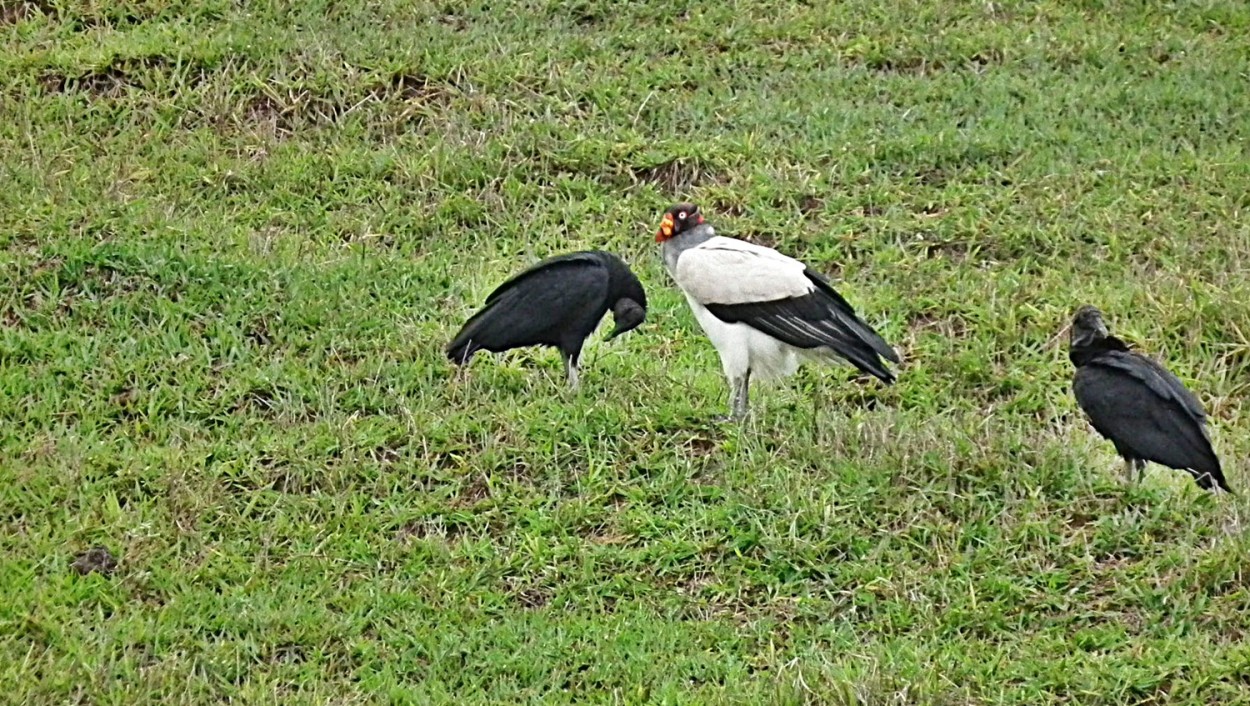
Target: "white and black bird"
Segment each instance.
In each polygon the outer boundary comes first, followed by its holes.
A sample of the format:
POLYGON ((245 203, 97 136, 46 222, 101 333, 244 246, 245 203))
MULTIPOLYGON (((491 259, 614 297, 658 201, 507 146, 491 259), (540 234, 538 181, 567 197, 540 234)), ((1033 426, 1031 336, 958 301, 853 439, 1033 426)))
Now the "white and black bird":
POLYGON ((749 412, 749 382, 792 375, 804 360, 834 361, 840 358, 889 385, 896 377, 882 359, 899 363, 897 353, 864 321, 822 275, 801 262, 771 249, 737 239, 717 235, 693 203, 678 203, 663 214, 656 240, 662 243, 663 257, 668 271, 686 296, 694 315, 718 352, 732 393, 731 419, 742 420, 749 412))
POLYGON ((1212 489, 1215 485, 1231 493, 1206 430, 1205 413, 1200 402, 1175 375, 1147 356, 1131 351, 1125 342, 1110 334, 1100 311, 1095 306, 1085 305, 1077 310, 1070 329, 1069 357, 1076 369, 1073 378, 1073 392, 1078 403, 1100 435, 1111 441, 1125 462, 1127 476, 1140 475, 1148 461, 1190 473, 1201 488, 1212 489))
POLYGON ((615 326, 607 340, 638 327, 645 320, 647 301, 641 282, 620 257, 602 251, 584 251, 561 255, 544 260, 504 282, 487 297, 484 307, 470 318, 446 348, 447 358, 462 366, 479 350, 498 352, 521 347, 540 345, 555 347, 561 351, 569 386, 578 388, 578 362, 585 341, 595 329, 607 311, 613 311, 615 326))

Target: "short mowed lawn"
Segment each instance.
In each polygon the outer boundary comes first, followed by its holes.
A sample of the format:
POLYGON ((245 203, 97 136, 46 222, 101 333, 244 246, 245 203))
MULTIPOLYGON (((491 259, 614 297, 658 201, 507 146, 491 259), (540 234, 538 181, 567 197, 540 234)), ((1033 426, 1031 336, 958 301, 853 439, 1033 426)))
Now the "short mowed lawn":
POLYGON ((0 701, 17 704, 432 703, 1208 704, 1250 701, 1250 588, 1246 510, 1250 367, 1250 6, 1238 1, 804 1, 232 2, 225 0, 4 0, 0 19, 0 701), (718 358, 663 268, 653 236, 662 211, 693 199, 721 232, 776 247, 822 271, 903 356, 899 382, 887 388, 841 367, 815 367, 755 390, 755 418, 742 427, 714 422, 729 404, 718 358), (1235 497, 1203 493, 1183 474, 1153 465, 1142 483, 1125 483, 1112 446, 1095 435, 1072 400, 1064 328, 1080 303, 1098 304, 1121 337, 1165 361, 1201 397, 1235 497), (534 349, 478 358, 458 373, 441 349, 499 281, 547 255, 592 247, 621 254, 648 287, 648 322, 615 341, 589 340, 579 393, 566 389, 558 353, 534 349), (91 572, 81 555, 99 545, 116 559, 91 572))

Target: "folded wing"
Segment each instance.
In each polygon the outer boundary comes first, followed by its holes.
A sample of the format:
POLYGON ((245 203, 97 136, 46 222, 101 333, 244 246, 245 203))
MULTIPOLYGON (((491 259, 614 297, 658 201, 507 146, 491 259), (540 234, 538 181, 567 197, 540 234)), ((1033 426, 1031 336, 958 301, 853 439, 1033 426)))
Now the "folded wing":
POLYGON ((513 277, 494 290, 487 298, 484 308, 468 320, 446 349, 449 359, 458 362, 466 361, 478 350, 500 351, 518 347, 541 344, 580 349, 581 341, 592 332, 607 309, 608 272, 599 260, 591 255, 576 253, 547 260, 513 277))
POLYGON ((1198 400, 1169 372, 1153 361, 1132 353, 1118 351, 1102 355, 1079 368, 1074 379, 1073 389, 1076 399, 1096 429, 1120 448, 1137 457, 1178 469, 1189 469, 1200 474, 1210 474, 1221 486, 1225 485, 1221 468, 1205 429, 1205 415, 1198 400))
POLYGON ((716 237, 682 253, 676 265, 676 278, 682 289, 719 319, 728 323, 743 323, 797 348, 808 349, 826 348, 886 383, 896 379, 881 359, 898 362, 897 354, 872 328, 858 317, 848 302, 836 292, 824 277, 808 268, 801 262, 770 249, 729 238, 716 237))

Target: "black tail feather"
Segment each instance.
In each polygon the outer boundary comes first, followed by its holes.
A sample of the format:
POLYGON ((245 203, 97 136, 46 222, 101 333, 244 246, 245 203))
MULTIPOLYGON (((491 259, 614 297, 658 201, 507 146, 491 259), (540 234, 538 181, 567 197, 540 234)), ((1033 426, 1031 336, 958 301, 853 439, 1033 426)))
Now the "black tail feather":
POLYGON ((491 328, 491 313, 496 306, 492 303, 469 319, 445 349, 447 357, 454 363, 458 365, 466 364, 476 352, 485 348, 487 344, 484 339, 488 333, 487 329, 491 328))
POLYGON ((479 349, 470 340, 461 341, 458 339, 447 346, 445 350, 447 356, 449 360, 457 365, 465 365, 479 349))
MULTIPOLYGON (((815 324, 823 335, 822 344, 826 349, 849 362, 862 372, 872 375, 888 385, 896 381, 896 376, 883 362, 882 357, 897 362, 897 356, 881 337, 865 325, 848 324, 847 319, 825 320, 815 324)), ((784 322, 799 335, 803 333, 794 322, 784 322)))
POLYGON ((1197 485, 1204 490, 1212 490, 1217 486, 1222 490, 1232 495, 1237 495, 1229 486, 1222 472, 1217 466, 1214 472, 1204 472, 1190 471, 1197 485))
POLYGON ((843 357, 861 371, 874 376, 886 384, 893 384, 896 380, 895 374, 884 365, 879 355, 880 351, 868 341, 859 339, 846 341, 840 346, 830 348, 837 354, 843 357))

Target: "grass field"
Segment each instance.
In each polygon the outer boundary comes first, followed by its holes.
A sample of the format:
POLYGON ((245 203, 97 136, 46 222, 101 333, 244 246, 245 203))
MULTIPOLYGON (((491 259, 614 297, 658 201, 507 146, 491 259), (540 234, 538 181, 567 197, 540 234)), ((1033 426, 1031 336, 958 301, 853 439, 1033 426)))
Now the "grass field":
POLYGON ((1250 538, 1245 527, 1250 381, 1250 6, 1231 0, 1184 3, 903 1, 303 2, 3 0, 0 16, 0 698, 15 704, 387 703, 545 703, 1122 704, 1250 702, 1250 538), (718 359, 662 267, 653 234, 663 208, 688 197, 724 232, 778 247, 823 271, 906 358, 895 387, 851 381, 850 368, 814 368, 756 391, 756 419, 743 429, 711 422, 728 404, 718 359), (1097 303, 1124 338, 1163 359, 1208 405, 1213 439, 1239 498, 1203 494, 1184 475, 1154 466, 1142 485, 1125 485, 1119 461, 1076 412, 1062 328, 1080 303, 1097 303), (567 392, 554 350, 483 356, 457 376, 440 349, 498 281, 547 254, 592 247, 616 251, 636 268, 652 300, 647 324, 610 344, 598 333, 587 346, 580 395, 567 392), (100 544, 117 557, 116 570, 79 575, 74 558, 100 544))

